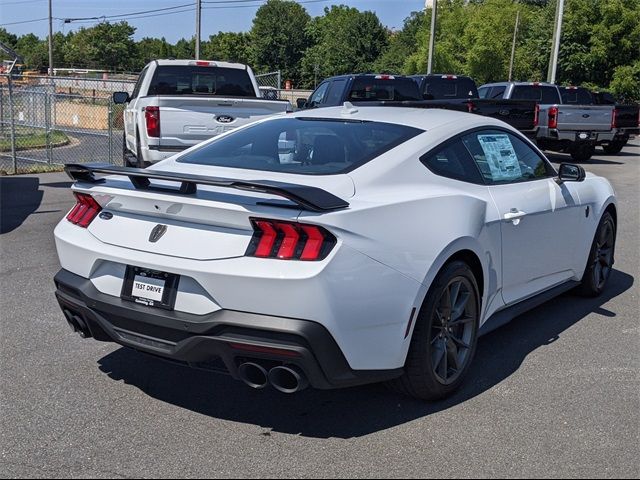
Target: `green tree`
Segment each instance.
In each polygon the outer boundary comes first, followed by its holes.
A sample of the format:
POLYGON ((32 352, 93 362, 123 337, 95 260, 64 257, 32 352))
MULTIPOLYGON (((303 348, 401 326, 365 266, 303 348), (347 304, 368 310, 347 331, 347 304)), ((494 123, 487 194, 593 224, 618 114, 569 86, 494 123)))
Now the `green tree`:
POLYGON ((612 80, 610 84, 610 90, 624 101, 631 102, 640 102, 640 60, 636 60, 632 65, 625 65, 617 67, 614 72, 612 80))
POLYGON ((195 59, 195 38, 187 39, 182 38, 178 40, 173 48, 173 56, 178 59, 195 59))
POLYGON ((250 35, 246 33, 220 32, 218 34, 209 36, 209 41, 203 45, 203 57, 212 60, 235 62, 246 64, 251 62, 251 48, 250 35))
POLYGON ((410 16, 405 19, 403 27, 400 31, 391 33, 389 39, 389 43, 375 63, 374 70, 381 73, 399 73, 403 72, 406 61, 415 51, 418 43, 417 36, 425 21, 425 11, 412 12, 410 16))
POLYGON ((136 64, 137 71, 145 66, 148 63, 153 60, 160 59, 165 59, 173 56, 173 47, 163 36, 161 39, 146 37, 137 42, 137 52, 138 52, 136 64))
POLYGON ((94 68, 100 68, 120 70, 128 70, 136 68, 139 64, 137 60, 137 48, 132 38, 136 28, 123 21, 118 23, 103 22, 89 28, 82 28, 69 40, 65 57, 67 63, 76 66, 84 66, 94 68))
POLYGON ((320 76, 324 77, 348 73, 372 71, 376 61, 388 43, 388 32, 382 24, 375 13, 367 11, 361 12, 354 8, 343 6, 334 6, 325 9, 325 15, 314 19, 310 24, 308 30, 310 36, 315 44, 306 51, 302 64, 302 70, 307 85, 312 85, 317 65, 320 76))
POLYGON ((295 2, 282 0, 269 0, 266 4, 259 8, 254 19, 251 31, 251 48, 252 66, 259 72, 281 70, 284 79, 291 79, 296 86, 300 80, 300 67, 303 54, 310 45, 310 40, 306 30, 310 20, 310 16, 302 6, 295 2))

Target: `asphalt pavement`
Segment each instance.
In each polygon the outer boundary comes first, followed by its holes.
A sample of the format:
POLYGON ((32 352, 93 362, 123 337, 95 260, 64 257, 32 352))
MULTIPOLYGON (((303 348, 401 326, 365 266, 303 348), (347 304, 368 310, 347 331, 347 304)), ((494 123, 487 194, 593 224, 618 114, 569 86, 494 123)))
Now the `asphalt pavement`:
MULTIPOLYGON (((429 404, 401 397, 377 385, 334 391, 306 391, 294 396, 283 396, 272 390, 253 391, 231 378, 171 365, 115 345, 82 339, 69 330, 53 296, 53 277, 59 268, 52 235, 53 228, 73 203, 67 178, 61 173, 0 178, 0 477, 523 477, 640 478, 640 287, 640 142, 634 141, 617 156, 604 156, 600 150, 585 169, 610 178, 619 197, 619 224, 616 266, 604 296, 594 300, 566 294, 524 315, 480 340, 477 356, 465 387, 449 401, 429 404)), ((550 155, 554 163, 566 159, 565 155, 550 155)))

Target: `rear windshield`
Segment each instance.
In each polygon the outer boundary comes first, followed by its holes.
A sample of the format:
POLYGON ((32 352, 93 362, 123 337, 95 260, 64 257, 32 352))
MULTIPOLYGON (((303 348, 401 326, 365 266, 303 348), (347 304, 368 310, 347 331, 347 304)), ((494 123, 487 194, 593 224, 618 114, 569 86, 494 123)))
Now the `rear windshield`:
POLYGON ((255 91, 248 72, 242 69, 225 68, 205 66, 172 66, 158 66, 153 76, 147 95, 191 95, 214 96, 255 97, 255 91))
POLYGON ((563 104, 569 104, 586 105, 593 104, 593 98, 590 92, 583 88, 561 88, 561 95, 563 104))
POLYGON ((412 79, 408 78, 378 79, 374 77, 359 77, 355 79, 349 95, 349 101, 381 101, 385 100, 394 101, 399 101, 422 100, 418 86, 412 79))
POLYGON ((519 100, 532 100, 544 104, 554 104, 560 102, 560 98, 556 87, 550 86, 523 85, 521 86, 515 86, 510 99, 519 100))
POLYGON ((425 80, 423 95, 424 93, 424 99, 429 100, 454 99, 478 98, 478 91, 474 81, 468 78, 452 78, 430 77, 425 80))
POLYGON ((185 163, 277 172, 313 175, 324 175, 342 173, 353 170, 423 132, 415 128, 387 123, 307 118, 284 118, 260 123, 231 133, 182 156, 176 161, 185 163))

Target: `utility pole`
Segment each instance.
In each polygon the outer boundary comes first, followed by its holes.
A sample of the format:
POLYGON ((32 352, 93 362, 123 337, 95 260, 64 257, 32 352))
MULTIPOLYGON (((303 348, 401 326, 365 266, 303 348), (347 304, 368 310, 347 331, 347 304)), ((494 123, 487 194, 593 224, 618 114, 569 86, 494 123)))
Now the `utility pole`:
POLYGON ((48 43, 49 65, 49 76, 53 76, 54 72, 53 71, 53 21, 52 12, 52 0, 48 0, 49 22, 49 34, 48 43))
POLYGON ((516 46, 516 42, 519 24, 519 20, 520 12, 518 9, 517 13, 513 39, 511 55, 509 72, 509 76, 508 80, 511 81, 512 79, 515 54, 516 46))
POLYGON ((555 83, 556 81, 557 67, 561 37, 565 0, 558 0, 555 23, 551 56, 547 80, 550 83, 555 83))
POLYGON ((196 0, 196 28, 195 51, 195 59, 198 60, 200 59, 200 52, 201 30, 201 0, 196 0))
POLYGON ((435 44, 436 22, 437 4, 437 0, 425 0, 425 8, 432 7, 431 25, 429 47, 429 52, 427 70, 427 74, 431 74, 433 65, 433 59, 435 44))

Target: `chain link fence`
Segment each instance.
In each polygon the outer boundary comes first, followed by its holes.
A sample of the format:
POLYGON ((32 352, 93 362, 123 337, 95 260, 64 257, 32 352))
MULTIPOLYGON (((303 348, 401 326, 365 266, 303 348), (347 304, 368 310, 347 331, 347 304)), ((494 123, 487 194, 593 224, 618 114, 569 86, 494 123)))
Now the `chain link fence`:
POLYGON ((295 107, 298 98, 302 98, 307 99, 313 91, 307 90, 285 88, 289 86, 285 80, 284 89, 281 71, 277 71, 257 75, 256 76, 256 80, 259 86, 263 98, 275 100, 287 100, 295 107))
MULTIPOLYGON (((57 165, 73 163, 99 162, 117 164, 122 164, 123 140, 123 106, 113 104, 112 93, 116 91, 133 92, 135 81, 126 79, 115 80, 89 78, 5 75, 0 75, 0 172, 15 173, 28 170, 31 166, 40 164, 57 165)), ((297 98, 307 98, 312 91, 306 90, 283 89, 281 71, 276 71, 256 76, 263 98, 287 100, 295 107, 297 98)))
POLYGON ((73 78, 0 75, 0 170, 10 174, 22 171, 36 164, 60 165, 66 163, 100 162, 122 164, 123 107, 113 103, 111 96, 114 91, 133 91, 134 82, 123 80, 104 80, 73 78))

